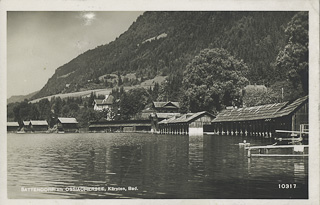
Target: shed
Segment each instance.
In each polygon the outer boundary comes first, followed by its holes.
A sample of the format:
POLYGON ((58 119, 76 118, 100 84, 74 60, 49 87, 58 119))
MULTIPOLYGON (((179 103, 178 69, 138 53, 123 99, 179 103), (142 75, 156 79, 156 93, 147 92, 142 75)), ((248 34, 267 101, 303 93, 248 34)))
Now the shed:
POLYGON ((48 129, 48 124, 46 120, 31 120, 30 123, 30 128, 31 130, 36 132, 38 131, 42 132, 40 131, 47 131, 48 129))
POLYGON ((76 119, 74 118, 69 118, 59 117, 57 123, 57 128, 59 132, 79 132, 78 123, 76 119))
POLYGON ((19 123, 17 122, 7 122, 7 132, 14 132, 18 131, 19 127, 19 123))

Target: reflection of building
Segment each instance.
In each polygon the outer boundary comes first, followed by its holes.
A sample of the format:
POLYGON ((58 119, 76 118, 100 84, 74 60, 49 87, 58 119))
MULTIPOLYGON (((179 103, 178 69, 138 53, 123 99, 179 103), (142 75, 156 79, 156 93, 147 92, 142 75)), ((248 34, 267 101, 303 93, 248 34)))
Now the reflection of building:
POLYGON ((48 124, 46 120, 31 120, 30 123, 30 129, 33 131, 47 131, 48 129, 48 124))
POLYGON ((213 132, 217 134, 224 134, 264 136, 270 136, 274 134, 276 130, 285 130, 300 131, 300 124, 308 124, 308 96, 305 96, 296 100, 292 102, 287 102, 263 105, 259 106, 241 108, 237 108, 227 109, 220 112, 217 116, 212 122, 213 128, 213 132))
POLYGON ((77 120, 74 118, 58 118, 57 126, 58 130, 58 131, 67 132, 77 132, 79 131, 78 124, 77 120))
POLYGON ((18 131, 19 127, 19 126, 18 122, 7 122, 7 132, 14 132, 18 131))
POLYGON ((94 99, 93 106, 94 104, 94 110, 99 111, 110 109, 113 103, 114 97, 111 95, 107 95, 106 94, 105 99, 94 99))
POLYGON ((181 116, 182 117, 175 116, 166 120, 164 120, 158 123, 159 125, 160 133, 169 134, 187 134, 191 135, 198 134, 203 134, 203 129, 204 125, 209 125, 214 118, 215 116, 212 114, 208 112, 204 111, 196 113, 188 113, 181 116))
POLYGON ((179 102, 172 102, 168 101, 170 102, 153 102, 152 108, 156 111, 154 112, 160 113, 158 112, 165 113, 176 113, 178 112, 180 107, 179 102))

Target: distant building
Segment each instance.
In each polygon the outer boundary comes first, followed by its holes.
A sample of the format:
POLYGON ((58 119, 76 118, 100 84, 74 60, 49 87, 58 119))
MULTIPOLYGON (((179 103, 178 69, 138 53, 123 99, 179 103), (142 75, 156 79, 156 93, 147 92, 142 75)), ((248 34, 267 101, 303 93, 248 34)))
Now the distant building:
POLYGON ((7 132, 17 132, 19 128, 19 126, 18 122, 7 122, 7 132))
POLYGON ((59 132, 77 132, 79 131, 78 124, 77 120, 74 118, 65 118, 59 117, 57 123, 57 127, 59 132))
POLYGON ((48 129, 48 124, 46 120, 31 120, 29 126, 30 124, 30 128, 31 130, 36 132, 38 131, 42 132, 40 131, 47 131, 48 129))
POLYGON ((94 110, 99 111, 107 110, 107 109, 111 108, 111 107, 113 104, 114 97, 111 95, 107 95, 106 94, 105 99, 94 99, 93 106, 94 104, 94 110))
POLYGON ((157 113, 178 113, 178 112, 180 108, 179 102, 174 102, 168 101, 170 102, 153 102, 152 109, 157 113))
POLYGON ((175 116, 171 118, 162 121, 158 123, 159 127, 160 133, 165 134, 175 134, 202 135, 204 132, 204 126, 206 125, 210 125, 212 120, 216 117, 214 115, 206 111, 201 111, 203 112, 191 113, 184 114, 181 116, 175 116))

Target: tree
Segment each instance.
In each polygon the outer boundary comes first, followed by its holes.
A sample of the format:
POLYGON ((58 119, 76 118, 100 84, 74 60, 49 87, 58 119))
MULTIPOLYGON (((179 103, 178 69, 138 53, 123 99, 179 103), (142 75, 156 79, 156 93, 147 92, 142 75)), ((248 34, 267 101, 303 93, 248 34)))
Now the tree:
POLYGON ((187 66, 187 68, 183 75, 183 95, 181 100, 182 107, 184 107, 191 112, 195 112, 204 110, 212 112, 220 110, 225 106, 230 105, 240 105, 241 101, 241 90, 248 82, 246 76, 248 68, 244 62, 236 59, 223 49, 215 48, 213 49, 205 49, 201 51, 199 55, 194 58, 187 66))
POLYGON ((135 115, 139 112, 143 110, 144 108, 148 103, 150 98, 148 92, 143 88, 136 88, 123 93, 121 96, 119 105, 120 111, 119 109, 120 119, 126 120, 134 118, 135 115))
POLYGON ((278 75, 283 78, 279 80, 284 80, 289 79, 292 84, 300 96, 308 94, 308 72, 309 68, 308 59, 308 40, 309 42, 308 33, 308 12, 298 12, 292 19, 289 23, 285 31, 287 38, 287 44, 282 51, 280 51, 278 55, 276 60, 276 64, 278 72, 278 75))

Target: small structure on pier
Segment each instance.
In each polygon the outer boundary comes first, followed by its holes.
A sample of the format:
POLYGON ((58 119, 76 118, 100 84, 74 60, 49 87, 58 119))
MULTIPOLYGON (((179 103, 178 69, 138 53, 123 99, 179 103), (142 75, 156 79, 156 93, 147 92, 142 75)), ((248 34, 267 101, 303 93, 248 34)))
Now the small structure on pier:
POLYGON ((44 132, 48 130, 48 124, 46 120, 31 120, 30 123, 30 129, 35 132, 44 132))
POLYGON ((58 132, 79 132, 78 123, 76 119, 74 118, 65 118, 59 117, 57 122, 57 126, 58 132))
POLYGON ((19 128, 19 123, 17 122, 7 122, 7 132, 17 132, 19 128))
POLYGON ((106 121, 90 122, 89 129, 89 131, 94 132, 143 132, 150 132, 151 130, 151 123, 150 119, 146 119, 148 120, 122 120, 106 121))
POLYGON ((308 96, 305 96, 296 100, 292 102, 286 102, 250 107, 228 109, 221 111, 213 121, 212 120, 213 131, 215 134, 224 135, 241 135, 258 136, 269 137, 273 136, 276 130, 285 130, 300 131, 300 124, 308 124, 308 96))
POLYGON ((198 135, 198 134, 202 135, 204 131, 203 129, 204 125, 208 125, 212 123, 211 122, 215 117, 214 115, 206 111, 201 111, 203 112, 191 113, 184 114, 181 116, 175 116, 171 118, 162 121, 158 123, 159 125, 159 129, 161 134, 181 134, 198 135))

